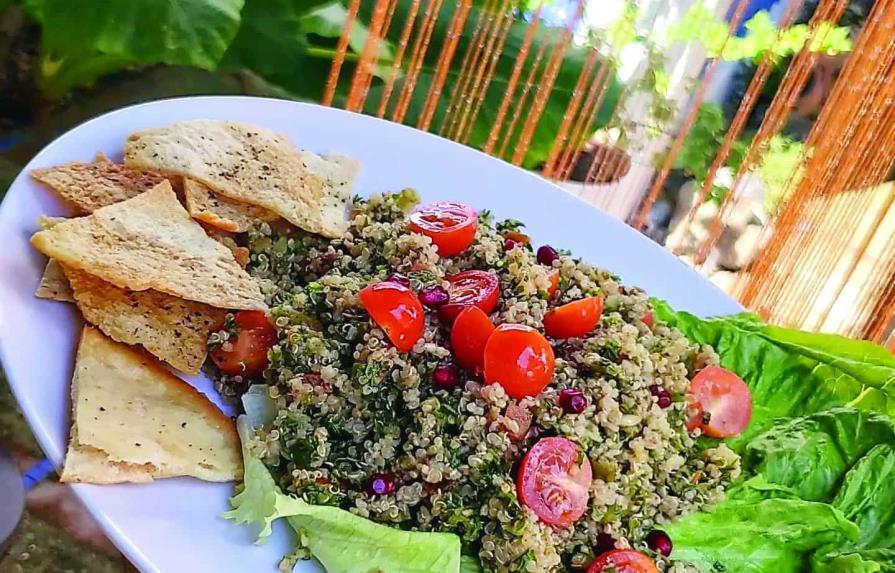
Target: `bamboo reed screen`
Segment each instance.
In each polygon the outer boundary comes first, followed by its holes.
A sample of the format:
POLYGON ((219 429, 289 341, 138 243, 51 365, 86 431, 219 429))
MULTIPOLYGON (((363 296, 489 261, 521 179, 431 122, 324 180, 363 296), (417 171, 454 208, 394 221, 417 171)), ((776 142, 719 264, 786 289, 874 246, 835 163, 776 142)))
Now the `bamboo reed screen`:
MULTIPOLYGON (((582 169, 585 146, 600 125, 614 126, 631 114, 637 94, 625 85, 615 102, 606 101, 620 64, 609 37, 575 38, 587 9, 594 9, 600 0, 573 0, 563 22, 547 25, 537 4, 524 14, 513 0, 413 0, 400 11, 398 0, 347 0, 347 16, 325 89, 323 102, 409 124, 462 143, 470 143, 474 125, 488 135, 475 144, 488 153, 521 166, 537 130, 548 130, 553 140, 544 162, 538 167, 544 177, 559 181, 582 179, 585 198, 642 228, 662 191, 722 59, 703 60, 695 68, 692 87, 680 96, 677 115, 658 139, 661 150, 651 156, 629 142, 592 146, 582 169), (570 46, 583 44, 587 51, 561 119, 546 120, 544 114, 570 46), (362 17, 369 32, 362 49, 347 66, 351 32, 362 17), (438 23, 448 26, 446 39, 430 54, 433 31, 438 23), (395 41, 396 49, 390 62, 381 61, 383 39, 395 41), (504 81, 495 82, 495 69, 511 58, 511 71, 504 81), (639 178, 627 175, 633 164, 641 166, 639 178), (509 32, 522 21, 525 27, 522 35, 509 32), (434 71, 423 79, 423 65, 434 71), (618 205, 631 206, 619 215, 618 205)), ((775 323, 888 342, 895 322, 895 189, 889 182, 895 153, 895 0, 877 0, 827 101, 808 135, 801 178, 792 177, 789 198, 764 223, 761 255, 739 272, 730 291, 748 308, 775 323)), ((733 179, 732 190, 722 200, 690 262, 702 269, 726 228, 740 184, 756 166, 809 83, 819 53, 804 49, 795 54, 733 179)), ((775 63, 770 49, 759 63, 704 181, 695 195, 684 225, 692 225, 754 108, 775 63)), ((820 0, 809 23, 809 45, 839 21, 849 0, 820 0)), ((716 7, 720 15, 726 6, 730 35, 741 25, 749 2, 734 0, 716 7)), ((654 26, 669 26, 672 9, 688 3, 659 3, 651 18, 654 26)), ((802 0, 791 0, 780 18, 781 30, 793 22, 803 7, 802 0)))

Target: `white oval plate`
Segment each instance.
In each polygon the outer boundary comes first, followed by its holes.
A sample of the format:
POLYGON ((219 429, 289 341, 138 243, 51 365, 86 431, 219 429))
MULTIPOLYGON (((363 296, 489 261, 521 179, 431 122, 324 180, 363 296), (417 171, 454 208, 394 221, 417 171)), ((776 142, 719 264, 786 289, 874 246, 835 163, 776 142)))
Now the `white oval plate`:
MULTIPOLYGON (((0 358, 14 392, 42 448, 58 468, 63 460, 69 428, 69 387, 80 320, 72 305, 37 299, 33 295, 46 261, 28 243, 40 214, 66 215, 65 208, 53 194, 30 180, 30 169, 77 161, 90 162, 98 150, 119 160, 124 139, 133 131, 191 118, 249 121, 287 134, 299 146, 319 153, 338 151, 357 156, 363 167, 354 191, 361 195, 410 187, 418 189, 424 201, 451 199, 492 211, 497 217, 523 220, 534 242, 572 249, 577 256, 619 274, 626 284, 640 286, 675 306, 704 316, 737 312, 741 307, 661 247, 619 221, 591 207, 538 176, 451 141, 387 121, 321 106, 271 99, 220 96, 173 99, 129 107, 103 115, 69 131, 46 147, 29 163, 10 188, 0 210, 0 358)), ((264 547, 252 544, 252 532, 220 519, 233 486, 183 478, 164 480, 149 485, 75 486, 75 490, 115 544, 142 571, 163 573, 210 571, 218 573, 275 572, 278 559, 292 548, 292 539, 282 526, 264 547)), ((212 399, 219 402, 206 379, 189 380, 212 399)), ((296 570, 307 572, 320 570, 311 563, 301 563, 296 570)))

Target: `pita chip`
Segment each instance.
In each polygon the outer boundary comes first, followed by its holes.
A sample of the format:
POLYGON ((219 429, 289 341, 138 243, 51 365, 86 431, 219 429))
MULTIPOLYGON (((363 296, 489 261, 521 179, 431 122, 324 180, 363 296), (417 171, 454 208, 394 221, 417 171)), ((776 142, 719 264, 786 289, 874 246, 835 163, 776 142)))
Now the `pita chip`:
POLYGON ((176 122, 168 126, 137 132, 129 136, 124 148, 125 164, 138 169, 146 169, 181 175, 200 181, 217 193, 236 201, 256 205, 277 213, 291 223, 307 231, 330 237, 342 236, 348 228, 347 208, 353 182, 360 164, 341 156, 327 159, 311 153, 297 150, 287 138, 266 129, 238 122, 203 120, 176 122))
POLYGON ((115 341, 133 345, 140 345, 152 354, 180 371, 193 375, 198 374, 206 358, 208 337, 216 325, 223 323, 226 311, 193 301, 184 300, 156 290, 134 291, 120 288, 77 269, 69 269, 65 272, 70 282, 73 298, 85 319, 115 341))
POLYGON ((238 264, 229 249, 208 236, 179 203, 168 181, 164 181, 151 190, 128 200, 98 209, 91 215, 61 222, 32 236, 32 244, 42 253, 57 260, 67 268, 79 269, 119 287, 137 291, 152 289, 219 308, 232 309, 267 309, 258 284, 238 264))
POLYGON ((107 483, 128 482, 147 482, 166 477, 190 476, 209 481, 232 481, 241 475, 241 456, 239 440, 234 423, 203 395, 165 369, 157 360, 145 353, 113 341, 91 327, 85 327, 78 349, 72 386, 73 426, 61 478, 65 482, 107 483))
POLYGON ((75 207, 79 214, 88 214, 98 209, 136 196, 154 187, 166 179, 159 173, 112 163, 107 158, 93 163, 71 163, 55 167, 35 169, 31 171, 32 178, 48 187, 67 202, 75 207))
POLYGON ((273 221, 279 218, 277 214, 262 207, 236 201, 215 193, 204 184, 185 177, 183 184, 186 207, 192 217, 200 221, 223 231, 235 233, 245 232, 260 222, 273 221))
POLYGON ((75 301, 69 281, 64 272, 61 265, 57 261, 50 259, 47 264, 38 286, 35 292, 35 297, 62 302, 73 302, 75 301))

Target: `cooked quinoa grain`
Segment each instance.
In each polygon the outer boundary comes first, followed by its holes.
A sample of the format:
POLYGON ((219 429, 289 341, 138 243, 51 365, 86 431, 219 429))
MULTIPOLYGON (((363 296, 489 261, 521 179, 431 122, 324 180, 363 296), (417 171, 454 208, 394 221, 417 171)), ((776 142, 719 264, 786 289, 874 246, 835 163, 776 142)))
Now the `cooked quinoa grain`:
MULTIPOLYGON (((477 554, 486 572, 553 572, 586 570, 601 534, 610 534, 620 547, 632 547, 654 556, 661 571, 683 573, 696 569, 650 552, 643 538, 659 525, 719 500, 726 485, 739 474, 739 457, 720 442, 697 440, 686 431, 687 406, 684 395, 695 371, 718 360, 711 348, 692 345, 682 334, 657 321, 651 328, 641 320, 650 309, 649 297, 640 289, 623 287, 611 273, 563 254, 548 267, 539 263, 533 250, 522 244, 505 252, 502 233, 520 226, 511 221, 494 225, 487 213, 481 214, 474 244, 459 256, 441 260, 429 238, 409 232, 405 217, 418 198, 412 190, 355 201, 350 229, 343 238, 330 240, 296 231, 280 232, 265 225, 250 234, 250 272, 262 282, 280 336, 263 379, 280 412, 271 428, 258 433, 252 447, 267 463, 283 489, 313 504, 337 505, 369 519, 407 529, 452 531, 461 537, 469 552, 477 554), (484 385, 479 377, 460 369, 462 380, 453 390, 439 389, 432 381, 437 366, 453 363, 448 327, 440 322, 436 312, 427 312, 424 334, 409 353, 398 352, 360 304, 358 292, 396 272, 408 277, 414 290, 447 283, 445 277, 470 268, 495 272, 500 278, 500 303, 490 317, 495 324, 520 323, 541 330, 548 308, 599 294, 606 304, 598 327, 587 337, 553 341, 557 369, 549 386, 537 396, 514 401, 499 384, 484 385), (544 525, 517 497, 516 476, 519 461, 536 441, 547 436, 562 436, 580 445, 594 471, 585 515, 568 528, 544 525), (588 403, 581 413, 567 413, 558 402, 561 389, 580 389, 588 403), (385 474, 395 479, 394 493, 374 496, 366 487, 373 474, 385 474), (665 388, 673 402, 661 409, 651 387, 665 388), (559 289, 549 302, 550 272, 559 272, 559 289)), ((219 385, 226 394, 239 395, 249 382, 236 377, 222 377, 219 385)), ((227 344, 227 330, 212 335, 211 345, 227 344)))

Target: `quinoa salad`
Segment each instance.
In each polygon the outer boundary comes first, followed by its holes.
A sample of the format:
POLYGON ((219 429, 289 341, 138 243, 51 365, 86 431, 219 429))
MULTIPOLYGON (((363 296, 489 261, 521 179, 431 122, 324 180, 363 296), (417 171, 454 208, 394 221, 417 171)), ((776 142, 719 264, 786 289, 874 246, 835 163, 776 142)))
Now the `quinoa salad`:
MULTIPOLYGON (((246 448, 263 461, 282 490, 314 505, 336 506, 369 520, 405 530, 450 532, 460 537, 464 554, 476 557, 485 572, 688 572, 700 569, 675 558, 663 525, 718 502, 740 473, 740 458, 723 440, 743 432, 751 412, 747 387, 734 374, 720 367, 712 347, 697 345, 655 317, 647 293, 555 246, 532 243, 520 221, 499 221, 466 205, 446 202, 420 207, 415 190, 353 199, 348 233, 335 240, 265 222, 248 233, 249 273, 259 281, 272 312, 258 319, 250 310, 232 314, 209 341, 218 391, 234 399, 258 384, 277 407, 273 423, 256 432, 246 448)), ((300 546, 293 558, 308 556, 300 546)))

